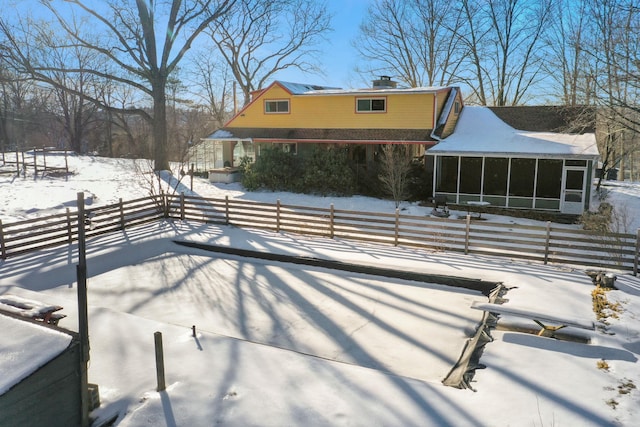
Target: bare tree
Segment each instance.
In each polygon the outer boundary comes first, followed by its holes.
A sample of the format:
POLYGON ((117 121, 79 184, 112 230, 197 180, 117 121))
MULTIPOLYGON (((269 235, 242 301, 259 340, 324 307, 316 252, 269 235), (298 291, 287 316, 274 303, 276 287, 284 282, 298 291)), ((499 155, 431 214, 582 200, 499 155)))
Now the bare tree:
POLYGON ((413 159, 413 154, 410 146, 403 144, 387 144, 382 146, 382 156, 380 161, 379 178, 386 192, 391 195, 395 203, 395 207, 398 208, 401 202, 408 197, 408 188, 409 176, 413 159))
POLYGON ((11 86, 13 79, 12 75, 2 62, 0 62, 0 152, 4 153, 10 145, 10 132, 9 125, 12 113, 11 86))
POLYGON ((266 81, 279 71, 289 68, 296 68, 302 71, 317 72, 319 68, 313 57, 317 52, 316 47, 330 29, 330 17, 324 1, 290 0, 238 0, 230 13, 217 25, 207 32, 228 65, 244 97, 244 104, 250 103, 250 93, 263 87, 266 81))
POLYGON ((411 87, 439 85, 447 85, 453 82, 464 56, 463 51, 457 41, 458 34, 464 22, 462 10, 454 8, 455 3, 448 0, 377 0, 369 7, 367 16, 360 27, 360 33, 353 45, 367 64, 360 72, 369 74, 390 75, 411 87))
POLYGON ((37 135, 42 135, 43 128, 48 126, 45 132, 52 133, 54 129, 48 127, 50 116, 46 114, 46 106, 50 101, 51 93, 36 87, 33 80, 26 76, 18 73, 11 69, 6 62, 2 62, 0 68, 0 150, 24 150, 30 141, 34 146, 37 140, 42 139, 37 135))
POLYGON ((193 97, 199 100, 207 112, 213 119, 212 128, 218 128, 223 126, 226 121, 230 118, 234 112, 231 105, 235 99, 235 94, 232 93, 235 84, 232 84, 233 77, 228 73, 230 73, 228 65, 223 61, 219 61, 218 58, 210 53, 203 52, 199 56, 199 60, 194 62, 191 66, 188 76, 193 97))
MULTIPOLYGON (((236 0, 173 0, 169 1, 139 0, 110 0, 97 4, 88 0, 76 0, 58 1, 42 0, 42 4, 53 18, 57 27, 74 41, 71 45, 52 46, 53 49, 84 49, 95 53, 107 67, 98 69, 81 69, 72 66, 54 67, 37 63, 30 54, 29 45, 38 41, 34 32, 28 31, 23 19, 18 26, 11 26, 6 18, 0 19, 0 30, 8 42, 3 51, 23 70, 38 79, 54 86, 60 85, 51 76, 52 72, 74 73, 83 72, 132 87, 144 94, 151 106, 151 110, 140 106, 128 106, 125 112, 137 114, 150 123, 152 129, 154 170, 169 170, 166 106, 166 89, 168 80, 195 40, 206 28, 225 14, 236 0), (64 8, 70 4, 70 11, 64 8), (100 36, 92 38, 91 33, 100 36)), ((100 99, 88 98, 108 110, 114 107, 100 104, 100 99)), ((74 88, 65 88, 73 93, 74 88)))
POLYGON ((485 89, 485 68, 483 63, 483 59, 487 54, 483 51, 488 45, 485 41, 488 33, 485 15, 481 13, 481 4, 475 0, 460 0, 459 7, 465 20, 466 24, 459 33, 458 43, 466 47, 468 53, 468 57, 465 68, 461 74, 461 80, 467 84, 471 91, 470 99, 472 98, 481 105, 487 105, 487 92, 485 89))
POLYGON ((551 80, 552 97, 560 100, 565 106, 593 105, 596 101, 596 89, 595 84, 597 73, 589 51, 589 46, 592 42, 593 22, 589 14, 588 7, 592 0, 557 0, 553 9, 551 24, 545 38, 548 53, 547 60, 543 62, 545 73, 551 80))
POLYGON ((594 0, 591 4, 590 11, 594 24, 594 41, 590 52, 594 61, 600 65, 599 77, 597 81, 599 94, 599 104, 604 123, 605 135, 600 140, 600 148, 603 158, 602 173, 606 174, 609 168, 619 167, 624 178, 624 166, 623 159, 640 151, 637 137, 640 130, 640 54, 637 49, 640 44, 640 8, 635 1, 627 0, 594 0))
POLYGON ((529 88, 539 77, 543 57, 537 54, 541 44, 541 40, 549 19, 551 0, 542 0, 538 2, 529 2, 525 0, 495 0, 488 3, 488 12, 491 24, 490 31, 492 35, 489 39, 495 46, 494 54, 490 60, 491 68, 487 67, 492 78, 487 79, 491 86, 491 91, 494 105, 500 106, 511 105, 517 105, 525 101, 525 96, 529 88))
POLYGON ((65 34, 57 35, 48 26, 41 23, 38 32, 38 36, 42 43, 40 50, 32 49, 33 58, 38 64, 48 65, 51 69, 47 76, 56 83, 50 85, 53 97, 49 105, 49 110, 53 116, 57 118, 61 124, 65 134, 67 142, 66 147, 78 153, 85 153, 89 148, 86 138, 92 126, 96 124, 97 116, 97 109, 96 104, 88 100, 88 97, 95 97, 100 90, 98 86, 105 82, 84 71, 88 69, 97 69, 100 65, 95 63, 96 56, 94 52, 74 46, 73 41, 65 38, 65 34), (69 45, 68 49, 51 49, 47 47, 69 45), (58 71, 69 67, 80 71, 74 72, 58 71))

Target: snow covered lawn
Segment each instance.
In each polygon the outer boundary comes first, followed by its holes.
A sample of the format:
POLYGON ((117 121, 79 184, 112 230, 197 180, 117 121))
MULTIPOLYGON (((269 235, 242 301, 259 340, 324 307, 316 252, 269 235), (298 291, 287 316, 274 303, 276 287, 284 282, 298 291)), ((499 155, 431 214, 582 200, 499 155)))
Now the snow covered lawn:
MULTIPOLYGON (((90 239, 88 249, 91 353, 90 382, 99 383, 103 406, 93 414, 103 419, 120 412, 119 426, 160 425, 359 425, 615 425, 631 425, 640 401, 637 390, 623 396, 617 389, 627 379, 640 385, 637 363, 640 328, 634 314, 639 312, 640 286, 637 279, 625 275, 629 294, 614 290, 623 302, 625 326, 613 329, 622 320, 613 320, 608 333, 594 332, 591 344, 572 343, 507 331, 493 331, 495 341, 488 344, 480 362, 488 367, 477 372, 473 385, 476 391, 451 389, 440 384, 481 312, 468 308, 483 296, 469 291, 356 274, 214 254, 173 244, 172 238, 286 254, 349 261, 353 263, 504 282, 511 289, 506 296, 512 305, 596 320, 591 309, 591 281, 583 272, 481 257, 468 257, 322 239, 307 239, 272 233, 176 222, 151 225, 90 239), (152 334, 163 331, 168 390, 156 393, 152 334), (610 371, 597 368, 600 359, 607 361, 610 371), (190 335, 193 323, 199 331, 196 339, 190 335)), ((1 265, 2 291, 32 297, 38 291, 48 302, 63 305, 69 317, 61 324, 75 330, 75 248, 64 247, 42 252, 36 259, 29 256, 11 258, 1 265)))
MULTIPOLYGON (((640 279, 621 273, 615 290, 606 293, 611 317, 598 320, 592 308, 593 283, 579 267, 554 267, 497 258, 425 251, 176 221, 155 223, 90 239, 88 243, 89 330, 91 341, 90 382, 99 384, 103 406, 92 413, 98 423, 117 415, 116 426, 343 426, 414 426, 437 425, 476 426, 635 426, 640 415, 640 368, 640 279), (455 276, 504 283, 509 289, 504 303, 519 309, 597 322, 596 332, 589 332, 590 344, 562 341, 506 330, 494 330, 479 362, 487 368, 477 370, 472 385, 476 391, 447 388, 440 381, 460 352, 460 346, 473 331, 481 313, 469 306, 484 297, 474 292, 421 283, 210 253, 173 244, 176 239, 285 255, 311 257, 419 273, 455 276), (163 332, 168 389, 156 393, 153 332, 163 332), (197 325, 198 336, 191 337, 191 325, 197 325)), ((83 191, 100 205, 147 195, 138 175, 131 172, 131 161, 77 157, 69 160, 76 173, 66 179, 0 176, 0 219, 5 222, 53 213, 74 205, 77 191, 83 191)), ((0 294, 11 294, 64 306, 61 326, 76 330, 76 245, 55 248, 0 261, 0 294)), ((392 202, 357 197, 337 199, 278 193, 246 193, 239 185, 217 186, 196 179, 193 193, 207 197, 229 197, 290 204, 392 212, 392 202)), ((631 233, 640 218, 640 186, 618 182, 611 186, 611 201, 628 209, 631 233)), ((407 213, 425 215, 425 208, 407 204, 407 213)), ((488 221, 509 222, 513 219, 487 215, 488 221)), ((509 326, 514 320, 502 317, 498 325, 509 326)))

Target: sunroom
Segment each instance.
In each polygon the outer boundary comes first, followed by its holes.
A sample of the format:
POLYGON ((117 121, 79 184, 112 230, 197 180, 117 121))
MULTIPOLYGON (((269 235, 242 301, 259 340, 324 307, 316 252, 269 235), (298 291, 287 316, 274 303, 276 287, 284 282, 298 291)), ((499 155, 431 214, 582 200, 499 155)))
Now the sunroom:
POLYGON ((564 134, 545 132, 527 132, 514 129, 503 122, 488 108, 467 106, 463 110, 454 133, 426 152, 427 169, 433 174, 433 195, 455 204, 483 204, 505 208, 555 211, 570 214, 580 214, 589 207, 592 181, 598 153, 594 134, 564 134))

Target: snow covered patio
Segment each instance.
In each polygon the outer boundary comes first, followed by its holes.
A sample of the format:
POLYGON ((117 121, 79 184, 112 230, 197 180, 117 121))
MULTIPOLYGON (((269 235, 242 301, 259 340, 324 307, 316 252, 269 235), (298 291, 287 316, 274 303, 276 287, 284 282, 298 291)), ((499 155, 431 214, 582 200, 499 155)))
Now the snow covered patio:
MULTIPOLYGON (((91 355, 89 379, 100 386, 102 406, 92 414, 103 421, 119 413, 118 426, 163 425, 277 426, 282 425, 487 425, 550 424, 611 425, 611 407, 591 399, 619 382, 618 375, 595 368, 601 358, 617 366, 617 371, 630 373, 636 365, 638 348, 623 349, 612 341, 624 339, 621 328, 616 337, 600 334, 588 345, 503 331, 493 331, 495 341, 488 344, 480 362, 488 368, 477 371, 473 385, 477 392, 446 387, 440 383, 460 354, 462 344, 472 333, 482 313, 469 308, 474 301, 487 299, 478 292, 435 285, 221 255, 175 245, 172 240, 185 240, 272 253, 328 259, 411 271, 504 282, 509 288, 509 303, 532 310, 557 311, 593 320, 590 297, 592 282, 583 272, 481 257, 452 255, 384 246, 354 244, 350 242, 295 237, 274 233, 176 222, 153 224, 91 239, 88 244, 91 355), (163 332, 168 390, 156 393, 153 342, 153 332, 163 332), (191 325, 196 325, 199 335, 191 337, 191 325)), ((40 298, 65 307, 61 326, 76 330, 75 245, 6 260, 0 267, 3 279, 0 292, 40 298)), ((636 398, 622 399, 617 413, 623 420, 632 415, 636 398)), ((636 278, 618 280, 631 285, 640 290, 636 278)))

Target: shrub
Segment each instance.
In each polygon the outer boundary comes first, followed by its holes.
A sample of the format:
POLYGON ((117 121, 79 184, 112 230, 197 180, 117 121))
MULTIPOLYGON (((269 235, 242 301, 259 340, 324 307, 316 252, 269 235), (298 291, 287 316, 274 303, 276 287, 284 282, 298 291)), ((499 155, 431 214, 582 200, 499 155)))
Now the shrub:
POLYGON ((580 220, 585 230, 596 231, 604 233, 609 232, 612 218, 613 206, 605 202, 601 204, 596 212, 588 211, 584 212, 581 217, 580 220))
POLYGON ((352 195, 356 189, 355 180, 355 175, 350 168, 347 154, 345 150, 333 147, 326 148, 316 147, 313 151, 310 156, 306 157, 304 162, 303 189, 304 192, 321 194, 322 195, 352 195))
POLYGON ((423 200, 427 200, 431 198, 433 194, 432 181, 432 177, 425 167, 424 163, 421 161, 414 160, 411 166, 411 170, 409 174, 408 187, 409 200, 414 201, 423 200))
POLYGON ((243 171, 243 177, 242 182, 243 186, 249 190, 253 190, 264 188, 274 191, 300 191, 301 169, 299 160, 293 153, 285 152, 277 147, 267 147, 262 149, 260 155, 253 164, 248 163, 241 167, 243 171))
POLYGON ((254 191, 261 187, 257 175, 255 171, 254 166, 253 160, 249 157, 243 157, 240 164, 239 168, 242 174, 242 184, 246 189, 250 191, 254 191))

